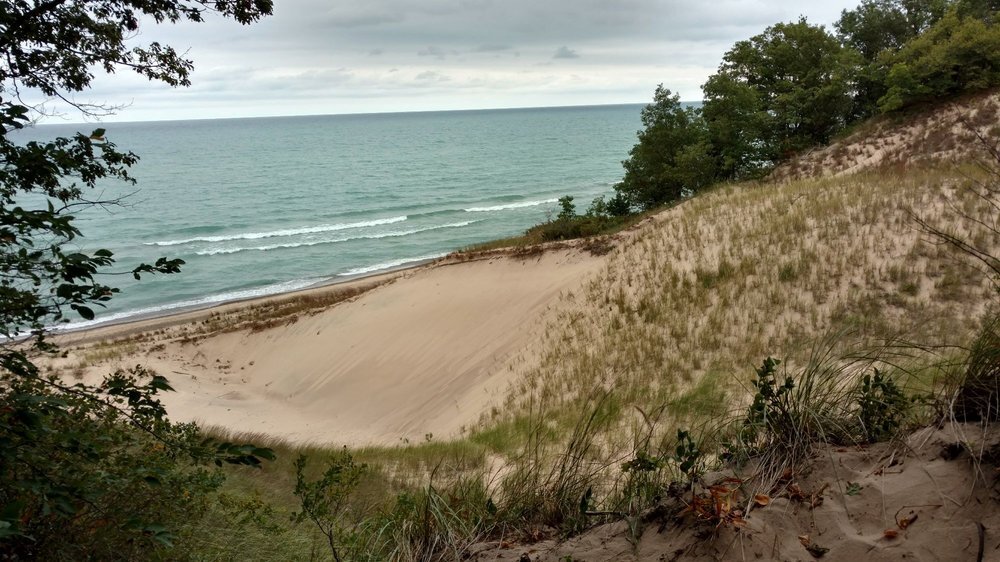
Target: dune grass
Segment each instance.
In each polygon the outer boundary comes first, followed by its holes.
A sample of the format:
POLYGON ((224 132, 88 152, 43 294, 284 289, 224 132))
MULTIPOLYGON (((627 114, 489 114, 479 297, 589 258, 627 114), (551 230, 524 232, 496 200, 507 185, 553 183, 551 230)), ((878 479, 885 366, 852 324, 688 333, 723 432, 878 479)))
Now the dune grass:
MULTIPOLYGON (((579 236, 555 237, 553 233, 560 229, 558 221, 551 220, 526 230, 525 234, 471 245, 455 253, 474 255, 478 253, 504 249, 508 249, 516 251, 528 251, 553 240, 567 240, 580 237, 579 236)), ((672 205, 662 207, 603 221, 599 230, 586 236, 587 241, 583 246, 592 246, 596 249, 602 249, 603 245, 594 244, 601 241, 606 237, 612 236, 629 229, 672 205)), ((584 215, 578 215, 576 220, 584 220, 584 215)))
MULTIPOLYGON (((619 234, 605 268, 576 292, 560 295, 531 347, 505 367, 517 374, 506 398, 456 440, 429 435, 421 442, 347 450, 287 443, 261 434, 239 434, 208 428, 218 438, 274 448, 279 458, 260 469, 226 468, 227 482, 206 517, 178 533, 184 544, 202 560, 229 560, 251 551, 259 560, 330 559, 327 537, 313 524, 294 515, 303 509, 297 494, 296 459, 309 457, 304 476, 314 481, 346 454, 365 470, 335 520, 340 551, 349 560, 456 560, 480 545, 569 535, 606 520, 624 520, 631 537, 640 536, 646 512, 672 493, 692 505, 704 491, 700 476, 721 462, 753 462, 762 487, 808 456, 813 441, 855 444, 890 437, 915 423, 925 423, 962 400, 973 409, 996 411, 996 323, 979 323, 995 295, 987 277, 922 231, 915 217, 990 249, 997 243, 958 218, 988 219, 995 209, 961 189, 983 172, 972 165, 903 168, 892 166, 846 177, 718 186, 648 220, 641 228, 619 234), (982 380, 972 397, 961 395, 966 380, 982 380)), ((87 348, 80 361, 97 364, 168 339, 183 341, 230 331, 268 328, 326 308, 358 293, 337 291, 316 298, 301 296, 225 315, 210 315, 198 326, 87 348)), ((733 514, 701 512, 716 523, 733 514)))
POLYGON ((586 394, 596 387, 613 388, 624 409, 636 406, 648 411, 666 403, 669 416, 680 423, 695 424, 716 415, 731 396, 739 393, 749 367, 767 356, 780 357, 793 367, 806 365, 814 342, 829 334, 843 334, 839 349, 865 349, 901 339, 942 347, 966 344, 990 294, 985 278, 941 246, 930 243, 915 225, 914 214, 960 230, 949 211, 953 204, 986 215, 988 206, 964 199, 956 184, 975 172, 974 168, 917 168, 903 173, 892 168, 843 178, 799 180, 782 184, 726 185, 699 196, 658 217, 656 225, 642 230, 611 256, 607 268, 578 294, 565 293, 536 345, 514 366, 522 373, 503 408, 495 409, 483 428, 502 426, 532 403, 553 411, 577 411, 586 394))
MULTIPOLYGON (((641 533, 644 512, 663 501, 671 482, 682 482, 691 498, 698 498, 700 474, 724 460, 753 459, 761 483, 777 477, 808 455, 812 442, 863 443, 932 419, 967 371, 968 345, 992 294, 988 280, 916 228, 915 215, 959 234, 965 227, 950 211, 958 207, 971 216, 991 211, 958 188, 977 173, 973 167, 880 170, 847 178, 720 186, 656 217, 654 223, 621 238, 605 269, 579 292, 561 295, 534 347, 509 365, 520 373, 506 400, 461 438, 349 450, 349 455, 366 469, 341 520, 347 559, 453 560, 475 545, 575 533, 603 520, 624 519, 633 537, 641 533), (761 362, 770 355, 781 359, 767 376, 775 390, 788 381, 788 391, 762 400, 761 362)), ((319 446, 296 446, 257 435, 222 435, 276 448, 278 460, 261 470, 233 469, 206 529, 191 530, 194 541, 224 559, 239 548, 252 548, 262 559, 326 557, 324 536, 307 523, 289 520, 298 509, 294 463, 299 454, 309 456, 311 478, 344 452, 319 446)))

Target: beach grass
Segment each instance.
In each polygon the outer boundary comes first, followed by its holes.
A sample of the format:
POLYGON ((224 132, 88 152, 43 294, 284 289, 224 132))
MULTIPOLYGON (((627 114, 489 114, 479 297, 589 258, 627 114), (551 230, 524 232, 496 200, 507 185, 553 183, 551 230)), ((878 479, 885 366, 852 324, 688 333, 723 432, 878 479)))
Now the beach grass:
POLYGON ((986 216, 991 210, 958 188, 978 171, 972 166, 934 167, 908 170, 885 169, 839 178, 809 179, 780 183, 720 186, 664 213, 611 255, 606 268, 579 293, 564 293, 536 345, 519 364, 520 374, 505 404, 482 422, 485 429, 532 406, 574 411, 592 388, 613 388, 624 404, 650 410, 667 403, 675 419, 692 423, 715 416, 728 397, 739 396, 753 364, 767 356, 781 357, 791 365, 804 366, 815 341, 840 333, 838 350, 859 350, 901 341, 928 343, 941 350, 967 343, 991 293, 986 277, 920 230, 914 216, 959 232, 965 227, 951 211, 956 205, 977 216, 986 216))
MULTIPOLYGON (((926 225, 973 241, 997 255, 1000 241, 975 228, 976 221, 988 222, 996 209, 965 188, 984 179, 984 169, 967 162, 902 165, 893 163, 838 177, 798 177, 718 186, 598 238, 608 252, 598 273, 552 302, 527 347, 497 365, 512 381, 505 395, 459 436, 427 436, 391 446, 342 447, 287 442, 264 434, 207 428, 206 433, 224 441, 249 442, 274 449, 278 458, 259 469, 227 467, 227 480, 205 520, 193 523, 180 534, 206 560, 224 560, 250 550, 260 559, 316 559, 328 556, 325 536, 313 525, 295 516, 302 508, 297 489, 296 459, 309 458, 304 477, 315 480, 347 455, 365 469, 339 516, 343 545, 352 560, 443 560, 460 558, 473 543, 569 536, 602 521, 623 520, 630 537, 640 537, 644 513, 659 503, 672 481, 693 495, 704 472, 735 459, 754 462, 762 488, 808 457, 814 442, 861 445, 877 439, 892 440, 911 427, 939 420, 969 388, 969 403, 994 408, 996 323, 987 321, 995 293, 989 277, 932 235, 926 225)), ((377 286, 375 282, 317 294, 294 295, 202 317, 198 323, 74 349, 66 363, 81 370, 156 349, 165 341, 190 342, 237 331, 252 333, 295 323, 301 316, 316 314, 377 286)), ((526 236, 466 249, 457 260, 496 250, 516 256, 548 251, 526 236)), ((857 146, 821 156, 850 161, 857 146)))
POLYGON ((889 428, 879 439, 935 419, 965 376, 969 352, 992 294, 987 278, 918 228, 915 217, 954 233, 974 235, 953 212, 956 208, 975 218, 992 211, 960 188, 979 173, 975 166, 889 167, 844 177, 719 186, 655 217, 618 241, 603 270, 579 291, 562 293, 533 345, 507 367, 517 373, 506 398, 459 438, 444 440, 428 434, 422 442, 344 450, 288 443, 265 436, 214 431, 219 437, 273 447, 279 459, 260 470, 232 469, 217 514, 237 545, 254 545, 268 559, 268 536, 307 558, 321 555, 324 539, 308 524, 287 522, 296 509, 294 459, 306 454, 316 471, 345 451, 368 469, 347 510, 354 558, 447 559, 478 541, 509 537, 533 540, 552 532, 571 534, 597 522, 622 518, 634 537, 642 533, 642 513, 654 505, 669 482, 693 481, 727 455, 755 456, 761 479, 775 478, 806 457, 813 441, 861 443, 876 435, 862 405, 873 376, 908 400, 898 416, 879 421, 889 428), (770 356, 782 359, 773 379, 795 381, 774 417, 747 434, 761 361, 770 356), (259 507, 259 519, 235 526, 224 514, 226 502, 259 507), (676 451, 687 445, 692 463, 684 469, 676 451), (765 450, 795 453, 760 457, 765 450))

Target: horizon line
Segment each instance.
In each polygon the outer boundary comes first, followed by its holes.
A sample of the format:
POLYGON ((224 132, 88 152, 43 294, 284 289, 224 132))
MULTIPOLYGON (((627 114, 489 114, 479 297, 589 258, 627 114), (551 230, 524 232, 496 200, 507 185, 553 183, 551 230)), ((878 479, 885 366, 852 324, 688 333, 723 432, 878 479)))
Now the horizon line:
MULTIPOLYGON (((226 120, 270 119, 291 118, 365 116, 417 114, 446 113, 465 113, 499 111, 511 111, 608 107, 638 105, 649 105, 651 102, 623 102, 621 103, 561 105, 545 106, 533 106, 449 109, 431 110, 412 110, 330 113, 244 116, 232 117, 202 117, 167 119, 153 119, 126 121, 76 121, 42 122, 34 124, 34 126, 98 125, 114 124, 163 123, 176 122, 226 120)), ((701 104, 702 100, 695 101, 681 101, 680 104, 701 104)))

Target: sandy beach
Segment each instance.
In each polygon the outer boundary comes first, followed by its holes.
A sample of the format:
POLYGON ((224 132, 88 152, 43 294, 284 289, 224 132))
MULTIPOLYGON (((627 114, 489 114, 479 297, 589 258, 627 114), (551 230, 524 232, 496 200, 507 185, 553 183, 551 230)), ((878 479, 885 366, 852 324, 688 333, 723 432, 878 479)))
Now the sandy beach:
POLYGON ((59 344, 72 351, 61 361, 68 365, 87 363, 77 375, 94 380, 115 367, 141 365, 167 377, 176 391, 163 396, 171 417, 237 432, 258 432, 296 442, 339 445, 396 444, 425 439, 428 434, 441 438, 453 436, 478 419, 506 389, 513 371, 509 363, 532 339, 550 302, 564 292, 575 290, 603 264, 603 258, 572 246, 519 256, 509 251, 442 259, 434 263, 294 293, 60 335, 59 344), (257 307, 346 291, 361 293, 334 305, 282 318, 277 326, 197 332, 199 325, 257 307), (85 360, 96 348, 105 350, 100 360, 85 360))

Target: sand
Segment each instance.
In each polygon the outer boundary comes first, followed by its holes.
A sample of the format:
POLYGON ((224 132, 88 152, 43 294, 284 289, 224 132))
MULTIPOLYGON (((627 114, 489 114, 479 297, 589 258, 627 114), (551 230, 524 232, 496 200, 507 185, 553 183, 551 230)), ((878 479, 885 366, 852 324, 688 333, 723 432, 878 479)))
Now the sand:
POLYGON ((1000 117, 1000 92, 995 90, 971 94, 954 100, 917 111, 902 121, 886 116, 870 121, 851 134, 834 142, 827 146, 810 150, 791 159, 774 170, 769 178, 775 182, 822 176, 844 176, 880 167, 895 167, 903 169, 916 165, 931 165, 946 162, 959 162, 982 158, 982 139, 989 138, 1000 117))
POLYGON ((830 560, 877 561, 1000 560, 1000 512, 997 508, 1000 431, 969 424, 947 424, 918 431, 903 443, 845 447, 817 446, 813 461, 768 491, 756 489, 746 473, 718 473, 707 475, 701 490, 716 482, 734 490, 734 507, 743 511, 745 527, 678 519, 676 515, 683 507, 683 500, 668 499, 657 509, 642 515, 634 540, 626 521, 597 526, 570 540, 549 539, 528 545, 502 541, 476 545, 471 560, 483 561, 560 562, 566 560, 594 562, 715 561, 775 560, 790 561, 830 560), (760 492, 765 495, 766 507, 750 499, 760 492), (746 479, 741 487, 726 478, 746 479), (982 461, 977 463, 969 452, 970 447, 982 461))
MULTIPOLYGON (((301 314, 268 329, 245 329, 192 338, 183 335, 214 313, 224 313, 268 302, 256 301, 61 336, 61 345, 74 349, 64 363, 78 361, 99 342, 158 332, 139 344, 120 343, 105 347, 113 356, 115 345, 127 351, 87 366, 85 377, 92 380, 115 367, 139 364, 166 376, 176 391, 163 397, 171 418, 239 432, 262 433, 294 442, 330 445, 389 445, 424 439, 430 433, 436 438, 454 437, 504 396, 512 374, 507 362, 536 336, 548 304, 564 292, 576 290, 604 261, 584 250, 564 247, 525 257, 496 252, 467 261, 453 259, 376 278, 355 281, 353 286, 387 282, 361 295, 321 311, 301 314)), ((344 289, 343 285, 312 290, 308 295, 344 289)))

